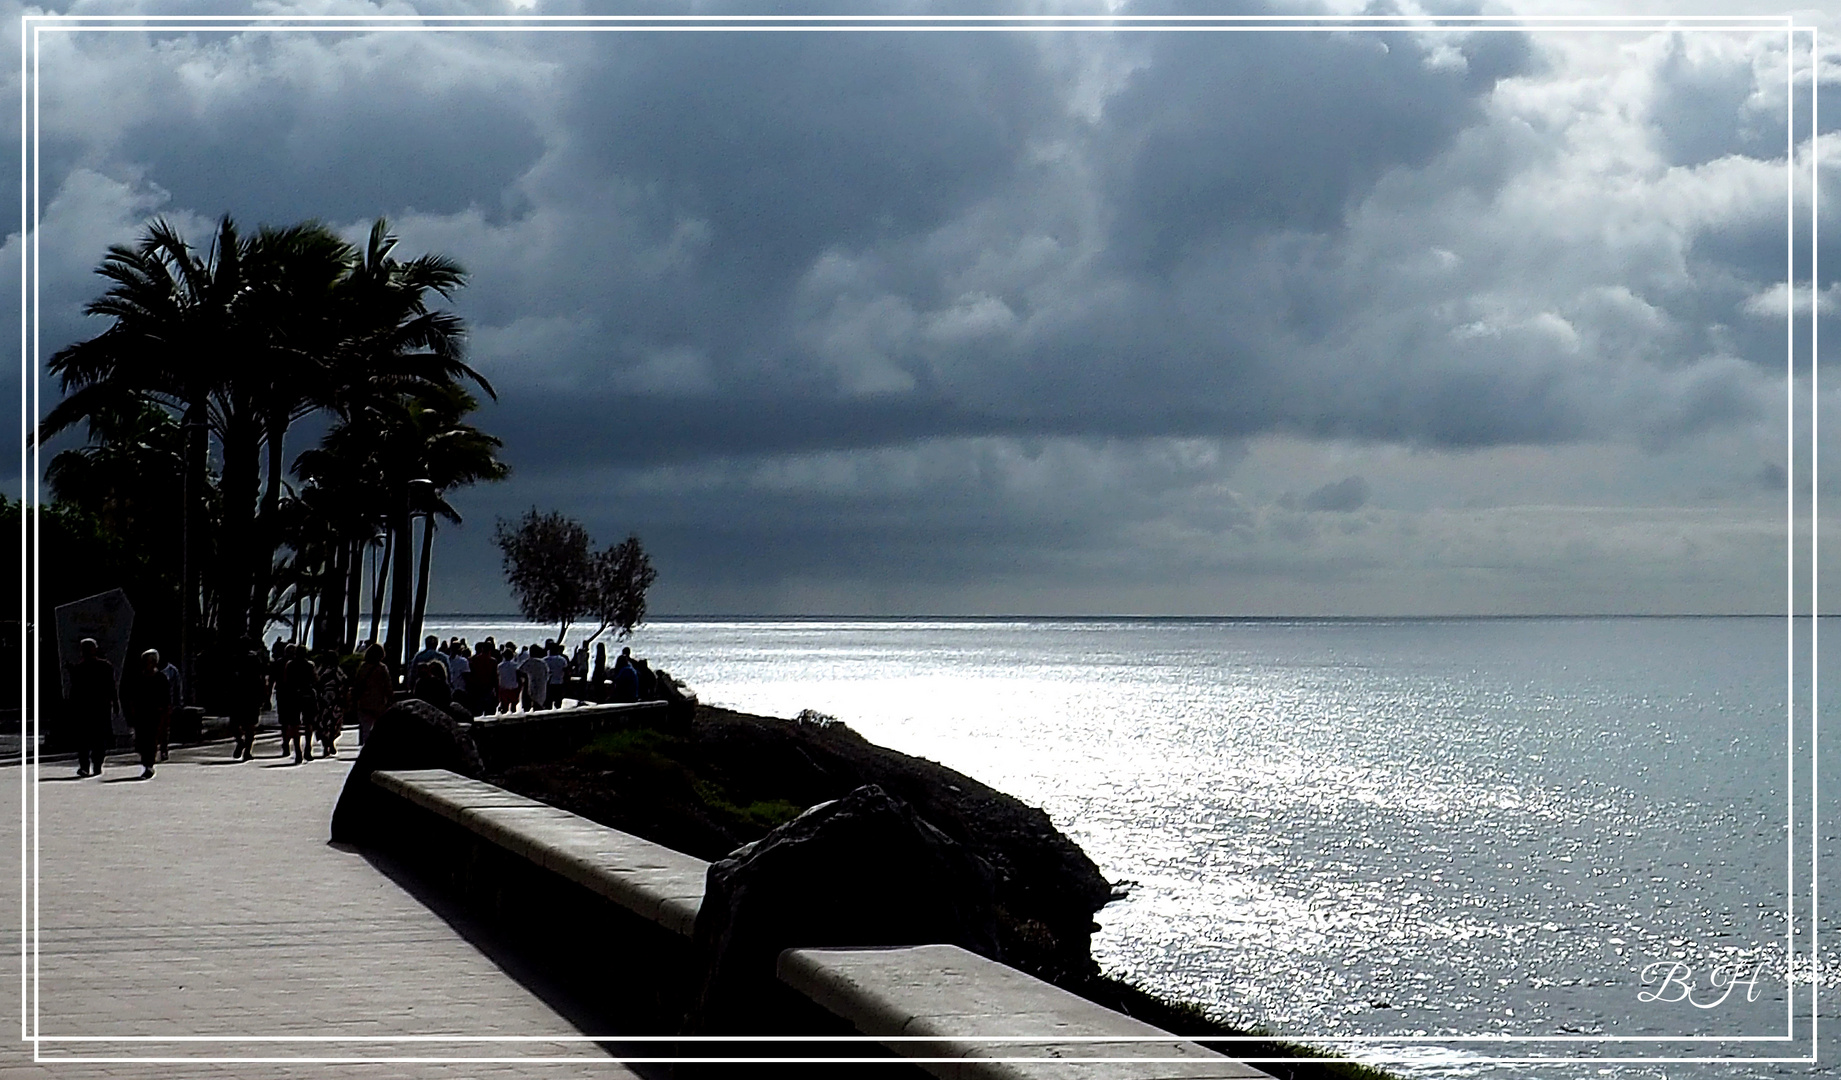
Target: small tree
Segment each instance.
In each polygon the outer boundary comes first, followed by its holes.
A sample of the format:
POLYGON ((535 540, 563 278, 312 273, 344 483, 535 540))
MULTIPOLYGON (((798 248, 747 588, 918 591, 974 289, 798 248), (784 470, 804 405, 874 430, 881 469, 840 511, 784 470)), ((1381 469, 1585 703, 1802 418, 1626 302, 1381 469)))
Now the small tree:
POLYGON ((598 618, 600 625, 587 642, 591 643, 610 628, 616 629, 616 640, 625 640, 643 620, 646 612, 646 592, 658 577, 637 536, 630 535, 624 541, 598 552, 593 559, 593 572, 589 613, 598 618))
POLYGON ((501 551, 504 571, 524 617, 534 623, 559 623, 558 640, 565 639, 567 630, 576 616, 588 610, 594 579, 594 561, 590 554, 590 538, 584 526, 556 512, 541 515, 534 507, 515 524, 501 518, 496 523, 494 539, 501 551))

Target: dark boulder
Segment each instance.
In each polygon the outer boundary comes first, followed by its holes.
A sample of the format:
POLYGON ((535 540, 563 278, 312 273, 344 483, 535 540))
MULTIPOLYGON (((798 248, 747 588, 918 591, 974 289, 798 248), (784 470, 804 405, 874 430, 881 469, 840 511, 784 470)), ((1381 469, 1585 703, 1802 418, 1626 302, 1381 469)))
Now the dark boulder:
POLYGON ((656 674, 656 698, 668 704, 668 715, 671 721, 687 727, 695 716, 698 698, 687 686, 661 669, 656 674))
POLYGON ((444 769, 477 779, 485 771, 467 725, 465 709, 444 709, 415 698, 394 703, 377 722, 349 773, 331 820, 331 839, 338 842, 364 843, 374 819, 375 790, 369 776, 377 770, 444 769))
POLYGON ((702 985, 686 1026, 690 1032, 749 1034, 777 1030, 786 1023, 786 993, 777 986, 774 967, 780 952, 789 947, 866 947, 948 943, 998 959, 994 872, 989 863, 916 815, 909 805, 867 784, 834 801, 818 805, 710 866, 692 945, 702 969, 702 985))

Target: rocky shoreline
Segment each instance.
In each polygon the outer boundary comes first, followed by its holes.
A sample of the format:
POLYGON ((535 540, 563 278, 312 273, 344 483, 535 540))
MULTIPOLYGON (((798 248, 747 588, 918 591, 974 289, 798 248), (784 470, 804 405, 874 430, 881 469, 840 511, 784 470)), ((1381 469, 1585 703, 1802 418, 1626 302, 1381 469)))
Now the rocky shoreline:
MULTIPOLYGON (((1053 826, 1046 813, 940 764, 873 744, 839 721, 813 713, 782 720, 697 704, 666 725, 631 727, 604 733, 577 751, 488 773, 487 779, 503 787, 699 858, 715 862, 807 809, 872 783, 908 805, 923 819, 988 862, 996 872, 997 938, 1004 962, 1110 1008, 1190 1037, 1257 1035, 1230 1025, 1187 1003, 1173 1002, 1100 972, 1090 952, 1093 916, 1119 894, 1081 849, 1053 826)), ((1376 1080, 1386 1073, 1289 1044, 1239 1041, 1212 1045, 1231 1056, 1293 1058, 1295 1063, 1262 1063, 1261 1068, 1285 1080, 1376 1080)))

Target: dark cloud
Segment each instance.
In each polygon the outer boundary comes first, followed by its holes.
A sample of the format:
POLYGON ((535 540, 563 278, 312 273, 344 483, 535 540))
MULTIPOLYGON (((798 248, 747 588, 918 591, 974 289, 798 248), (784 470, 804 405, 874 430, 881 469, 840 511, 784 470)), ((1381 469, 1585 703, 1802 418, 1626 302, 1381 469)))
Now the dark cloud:
POLYGON ((1764 158, 1782 155, 1784 148, 1783 116, 1760 110, 1754 97, 1758 81, 1747 56, 1696 54, 1694 35, 1678 35, 1671 42, 1667 57, 1656 73, 1658 86, 1649 113, 1657 143, 1670 166, 1693 167, 1733 154, 1764 158))
POLYGON ((604 540, 638 528, 676 577, 735 603, 682 602, 716 611, 765 602, 791 580, 904 581, 918 594, 954 581, 1172 580, 1175 574, 1257 565, 1381 567, 1396 548, 1358 546, 1370 518, 1386 515, 1403 485, 1362 463, 1305 470, 1246 494, 1234 488, 1234 445, 1272 435, 1413 448, 1430 455, 1599 441, 1649 449, 1766 424, 1781 394, 1767 292, 1783 265, 1781 207, 1766 176, 1770 123, 1753 105, 1751 61, 1731 53, 1662 52, 1628 84, 1567 70, 1565 51, 1524 33, 249 35, 243 38, 73 38, 58 80, 47 155, 48 231, 75 254, 46 273, 47 341, 96 330, 74 316, 99 283, 87 273, 109 241, 124 240, 153 212, 171 213, 199 238, 227 210, 242 222, 323 218, 358 233, 376 215, 391 217, 406 245, 457 256, 474 279, 456 303, 501 397, 478 421, 505 439, 515 484, 465 495, 469 522, 443 539, 443 565, 480 567, 474 595, 496 595, 490 521, 535 503, 583 516, 604 540), (1370 503, 1369 478, 1389 492, 1388 508, 1370 503))
POLYGON ((1341 480, 1326 484, 1305 495, 1300 504, 1305 510, 1335 512, 1352 512, 1365 506, 1369 497, 1369 486, 1361 476, 1351 476, 1341 480))
POLYGON ((1106 103, 1104 122, 1117 177, 1117 221, 1109 245, 1114 258, 1153 273, 1167 273, 1194 250, 1273 230, 1335 231, 1346 210, 1391 168, 1422 166, 1448 145, 1456 132, 1479 119, 1478 96, 1525 66, 1525 55, 1511 46, 1482 49, 1466 41, 1449 63, 1435 65, 1428 45, 1402 33, 1330 34, 1167 34, 1153 37, 1128 85, 1106 103), (1478 71, 1467 65, 1471 50, 1477 53, 1478 71))

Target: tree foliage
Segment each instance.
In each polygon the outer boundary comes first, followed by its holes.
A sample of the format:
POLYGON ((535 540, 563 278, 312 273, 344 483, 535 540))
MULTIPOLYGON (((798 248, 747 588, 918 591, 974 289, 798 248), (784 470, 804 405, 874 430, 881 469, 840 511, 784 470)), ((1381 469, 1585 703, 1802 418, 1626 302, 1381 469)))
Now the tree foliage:
MULTIPOLYGON (((364 547, 377 534, 394 542, 392 627, 400 630, 409 613, 411 512, 451 513, 451 507, 410 508, 404 486, 412 479, 428 479, 438 491, 505 475, 492 453, 498 441, 459 421, 477 403, 460 388, 467 382, 493 397, 491 385, 463 361, 465 329, 457 315, 433 306, 465 285, 463 268, 441 255, 396 259, 396 238, 380 218, 361 247, 348 243, 318 221, 246 233, 225 216, 204 250, 195 249, 165 220, 151 222, 137 244, 112 246, 96 270, 108 287, 84 312, 110 321, 102 333, 59 350, 47 363, 65 395, 40 424, 39 441, 87 420, 91 445, 54 463, 53 482, 107 526, 131 519, 138 534, 160 527, 141 504, 190 504, 164 529, 189 535, 193 595, 204 597, 203 622, 226 640, 261 632, 286 607, 355 608, 364 547), (328 412, 340 427, 392 428, 386 445, 357 455, 358 479, 310 499, 327 519, 309 521, 284 483, 286 437, 296 420, 328 412), (183 476, 184 499, 136 479, 128 466, 163 454, 154 477, 183 476), (427 460, 460 463, 446 476, 427 460), (206 438, 215 444, 217 470, 210 469, 206 438), (181 428, 196 435, 181 446, 181 428)), ((346 638, 349 621, 329 609, 319 625, 346 638)), ((297 468, 296 475, 327 489, 337 468, 313 477, 297 468)), ((430 539, 422 543, 424 579, 430 539)))
POLYGON ((625 540, 600 551, 593 557, 593 575, 588 614, 599 620, 599 626, 589 640, 590 644, 610 628, 616 630, 616 640, 627 639, 646 616, 646 593, 657 578, 657 574, 636 535, 629 535, 625 540))
POLYGON ((560 641, 578 615, 597 619, 598 627, 588 639, 590 643, 611 628, 623 640, 645 619, 646 595, 658 576, 636 534, 596 552, 584 526, 558 512, 540 514, 534 506, 516 524, 500 518, 494 536, 501 551, 506 578, 526 619, 538 623, 558 623, 560 641))
POLYGON ((594 574, 589 535, 583 525, 555 511, 541 515, 534 506, 516 524, 500 518, 495 527, 495 541, 500 549, 506 578, 525 618, 537 624, 558 623, 560 641, 575 618, 587 610, 594 574))

